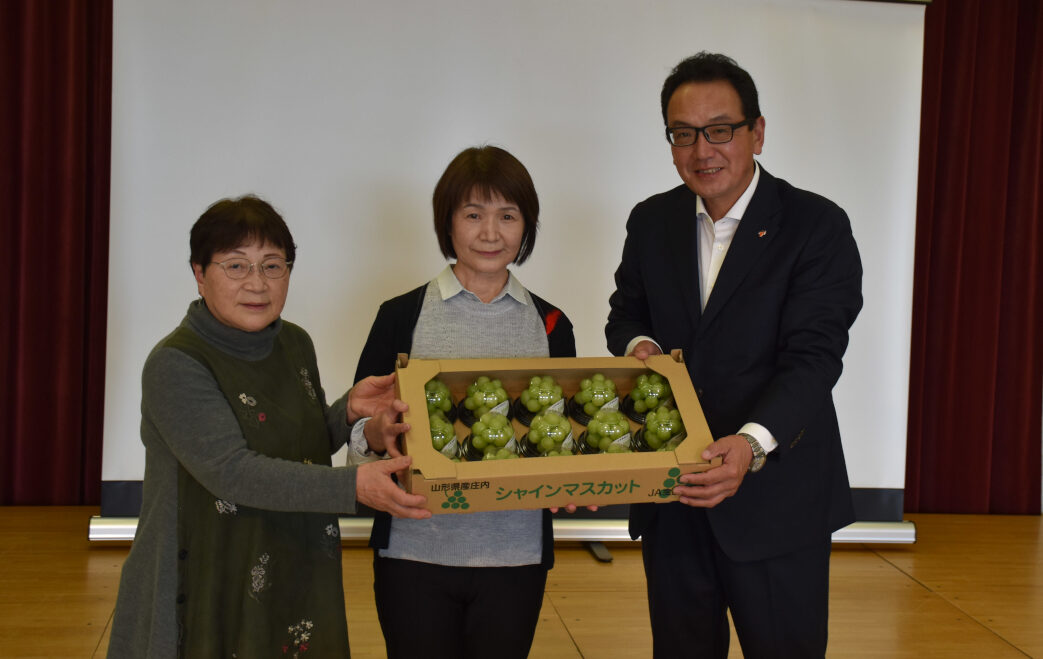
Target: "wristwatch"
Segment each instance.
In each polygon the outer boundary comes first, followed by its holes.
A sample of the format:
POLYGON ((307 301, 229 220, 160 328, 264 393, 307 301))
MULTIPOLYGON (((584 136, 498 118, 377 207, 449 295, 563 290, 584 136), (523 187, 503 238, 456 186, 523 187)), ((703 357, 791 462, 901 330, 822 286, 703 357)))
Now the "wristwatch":
POLYGON ((766 461, 766 454, 763 448, 757 439, 749 433, 737 433, 744 438, 749 443, 753 453, 753 457, 748 470, 752 474, 762 469, 766 461))

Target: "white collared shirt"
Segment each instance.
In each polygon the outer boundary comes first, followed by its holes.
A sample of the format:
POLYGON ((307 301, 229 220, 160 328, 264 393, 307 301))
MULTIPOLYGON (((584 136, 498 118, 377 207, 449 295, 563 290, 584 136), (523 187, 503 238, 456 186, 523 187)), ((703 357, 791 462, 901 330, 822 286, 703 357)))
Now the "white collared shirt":
MULTIPOLYGON (((705 310, 706 305, 735 234, 758 185, 761 168, 755 160, 755 172, 750 184, 724 216, 715 222, 708 216, 703 198, 697 197, 697 218, 699 237, 699 265, 701 309, 705 310)), ((738 432, 751 434, 768 454, 779 445, 772 433, 765 427, 757 423, 747 422, 738 432)), ((626 354, 630 354, 638 342, 645 340, 656 342, 648 336, 637 336, 628 343, 626 354)))
POLYGON ((731 208, 716 222, 711 219, 707 211, 702 197, 697 197, 697 207, 698 229, 700 233, 699 246, 701 309, 705 310, 706 305, 728 250, 744 214, 751 200, 759 180, 760 168, 755 161, 755 173, 749 185, 731 208))
MULTIPOLYGON (((446 300, 458 294, 465 292, 471 295, 475 295, 463 287, 456 276, 450 263, 440 273, 435 279, 442 299, 446 300)), ((508 269, 508 280, 504 288, 492 301, 496 301, 504 296, 508 295, 520 303, 528 305, 528 298, 524 288, 512 272, 508 269)))

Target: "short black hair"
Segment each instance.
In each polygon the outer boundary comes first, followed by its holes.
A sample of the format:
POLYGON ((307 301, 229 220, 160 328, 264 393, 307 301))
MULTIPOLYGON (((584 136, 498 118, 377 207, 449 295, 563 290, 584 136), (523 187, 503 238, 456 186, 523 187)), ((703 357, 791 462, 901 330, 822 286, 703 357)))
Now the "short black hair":
POLYGON ((517 158, 502 148, 486 145, 462 150, 449 164, 436 185, 432 200, 434 216, 434 225, 441 252, 447 258, 457 258, 451 236, 453 215, 466 200, 467 196, 473 191, 488 200, 496 192, 507 201, 517 205, 524 223, 523 235, 519 251, 513 262, 520 265, 529 257, 533 249, 538 228, 539 200, 532 180, 526 168, 517 158))
POLYGON ((739 95, 745 120, 752 120, 761 117, 757 90, 752 77, 731 58, 722 54, 703 51, 687 58, 676 65, 664 83, 661 94, 661 104, 664 126, 667 122, 667 107, 672 96, 679 87, 687 83, 723 81, 729 82, 739 95))
POLYGON ((288 262, 294 261, 296 245, 285 222, 279 213, 267 202, 254 195, 250 194, 235 198, 225 198, 213 203, 197 220, 190 231, 190 265, 200 265, 205 270, 215 253, 233 249, 252 242, 267 243, 284 250, 288 262))

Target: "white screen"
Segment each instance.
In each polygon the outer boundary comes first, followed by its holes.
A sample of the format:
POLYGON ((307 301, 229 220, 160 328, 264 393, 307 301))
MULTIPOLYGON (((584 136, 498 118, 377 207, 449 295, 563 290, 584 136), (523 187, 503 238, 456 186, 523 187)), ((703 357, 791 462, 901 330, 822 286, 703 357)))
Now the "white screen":
POLYGON ((188 229, 201 212, 218 198, 256 192, 283 213, 299 246, 285 317, 305 327, 315 340, 326 393, 333 400, 347 388, 379 302, 431 279, 444 266, 431 225, 430 196, 448 160, 466 146, 490 142, 505 147, 528 166, 540 195, 542 228, 531 260, 515 271, 527 287, 564 309, 575 325, 579 356, 607 355, 603 330, 629 212, 635 202, 679 184, 662 131, 658 91, 676 62, 702 49, 728 53, 750 72, 759 88, 767 134, 761 162, 769 172, 831 198, 849 212, 864 263, 864 308, 853 330, 843 376, 835 392, 853 487, 903 488, 904 478, 923 27, 923 6, 837 0, 454 0, 426 1, 262 0, 115 0, 110 283, 103 480, 141 480, 145 453, 138 436, 141 368, 150 348, 179 323, 196 290, 188 264, 188 229))

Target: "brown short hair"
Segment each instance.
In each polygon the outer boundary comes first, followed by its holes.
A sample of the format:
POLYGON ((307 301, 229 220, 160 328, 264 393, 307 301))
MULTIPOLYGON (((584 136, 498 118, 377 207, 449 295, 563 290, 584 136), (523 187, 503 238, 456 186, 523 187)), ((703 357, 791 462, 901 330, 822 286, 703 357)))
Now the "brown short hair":
POLYGON ((513 262, 520 265, 529 257, 533 249, 538 226, 539 204, 537 193, 529 173, 520 161, 504 149, 489 145, 468 148, 458 154, 449 164, 436 185, 433 196, 434 226, 442 254, 447 258, 457 258, 451 239, 453 213, 466 201, 467 195, 474 191, 488 199, 496 192, 506 200, 517 205, 524 221, 524 230, 520 249, 513 262))
POLYGON ((268 243, 285 251, 287 261, 292 262, 295 258, 295 245, 291 234, 281 215, 267 202, 254 195, 246 195, 238 198, 225 198, 214 203, 197 219, 190 232, 190 265, 200 265, 205 270, 215 253, 233 249, 249 242, 268 243))

